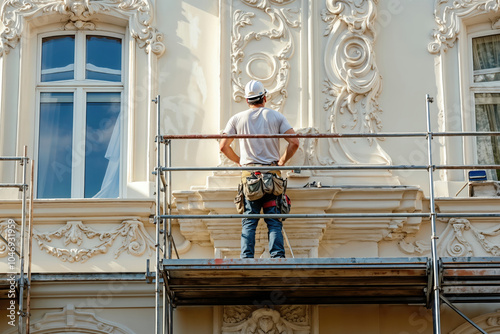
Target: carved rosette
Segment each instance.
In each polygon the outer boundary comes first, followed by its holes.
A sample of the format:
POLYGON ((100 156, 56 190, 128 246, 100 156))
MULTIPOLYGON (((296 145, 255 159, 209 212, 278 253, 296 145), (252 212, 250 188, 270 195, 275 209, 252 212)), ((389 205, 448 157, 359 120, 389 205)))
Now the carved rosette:
POLYGON ((270 107, 279 111, 283 110, 288 93, 287 88, 290 77, 290 60, 293 56, 295 48, 295 43, 291 29, 300 27, 300 8, 284 7, 291 4, 296 0, 240 0, 245 4, 258 10, 257 12, 248 12, 241 10, 234 10, 232 18, 231 54, 231 76, 234 101, 239 102, 244 98, 244 86, 249 79, 260 80, 268 90, 268 103, 270 107), (263 14, 267 15, 268 19, 255 25, 252 19, 263 14), (256 45, 260 49, 269 51, 253 51, 248 47, 256 45), (265 71, 255 70, 260 67, 265 67, 265 71), (249 26, 254 29, 245 29, 249 26))
MULTIPOLYGON (((367 133, 375 133, 381 130, 381 121, 379 116, 382 112, 378 104, 378 100, 382 87, 382 79, 376 64, 374 51, 375 31, 374 25, 377 12, 377 0, 326 0, 326 9, 322 14, 323 21, 327 24, 324 35, 327 39, 324 60, 326 76, 323 93, 327 95, 324 109, 327 113, 327 121, 330 129, 323 129, 335 133, 351 132, 367 133)), ((362 163, 390 164, 390 158, 382 149, 376 140, 368 139, 363 140, 333 139, 329 141, 329 159, 338 164, 362 163)))
POLYGON ((97 14, 106 14, 128 19, 131 34, 141 48, 144 48, 147 53, 152 52, 159 57, 164 53, 165 47, 162 42, 163 36, 157 29, 152 26, 153 16, 152 0, 33 0, 10 0, 3 3, 0 14, 4 28, 0 36, 0 56, 4 55, 17 46, 22 34, 24 19, 47 14, 59 14, 69 17, 64 25, 65 29, 95 29, 94 19, 97 14))
POLYGON ((309 306, 283 306, 272 309, 266 308, 258 308, 250 306, 224 306, 222 334, 258 334, 262 333, 285 334, 304 334, 311 333, 309 310, 309 306))
POLYGON ((119 238, 122 241, 120 246, 114 255, 116 259, 125 251, 129 254, 136 256, 143 256, 149 249, 149 255, 155 250, 154 241, 145 228, 142 222, 135 220, 128 220, 122 222, 119 226, 109 231, 100 232, 95 230, 79 221, 68 221, 65 226, 53 232, 43 233, 34 232, 33 239, 36 240, 41 250, 45 250, 49 254, 56 257, 65 262, 80 262, 82 263, 99 254, 106 254, 119 238), (53 246, 54 240, 62 239, 65 247, 72 245, 78 246, 74 248, 65 248, 53 246), (89 240, 94 238, 99 241, 92 247, 88 247, 89 240))
POLYGON ((438 28, 433 32, 434 41, 429 44, 428 51, 433 54, 438 54, 445 51, 449 48, 453 47, 460 32, 462 19, 490 12, 496 12, 499 10, 500 0, 438 0, 436 4, 434 15, 438 28))

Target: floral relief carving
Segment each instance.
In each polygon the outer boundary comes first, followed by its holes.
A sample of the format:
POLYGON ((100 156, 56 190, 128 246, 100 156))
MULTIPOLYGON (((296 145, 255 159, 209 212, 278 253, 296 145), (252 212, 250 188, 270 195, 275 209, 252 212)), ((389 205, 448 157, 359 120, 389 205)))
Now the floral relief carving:
MULTIPOLYGON (((67 304, 61 311, 49 312, 45 313, 41 319, 33 323, 30 327, 30 333, 36 334, 49 333, 84 333, 107 334, 133 334, 133 331, 122 325, 111 321, 106 320, 96 316, 94 312, 81 311, 72 304, 67 304)), ((11 334, 18 333, 17 329, 13 329, 6 332, 6 334, 11 334)))
MULTIPOLYGON (((469 220, 452 218, 449 221, 447 226, 439 238, 438 248, 438 252, 441 256, 464 257, 476 255, 471 243, 471 239, 480 244, 482 249, 493 256, 500 256, 500 243, 490 239, 500 235, 500 224, 487 230, 481 230, 473 225, 469 220), (466 234, 469 230, 470 232, 466 234)), ((430 243, 418 240, 412 243, 408 242, 403 238, 398 244, 401 250, 407 254, 412 255, 422 255, 430 252, 430 243)))
POLYGON ((244 28, 253 24, 252 20, 256 15, 256 13, 239 10, 234 11, 233 16, 231 43, 231 74, 233 90, 233 98, 237 103, 244 99, 244 85, 248 78, 262 81, 268 89, 268 102, 270 107, 279 111, 283 109, 288 94, 287 88, 290 77, 290 60, 294 54, 295 44, 291 29, 300 27, 300 10, 296 8, 275 8, 279 6, 284 6, 292 3, 296 0, 240 0, 245 4, 258 10, 268 16, 270 20, 269 29, 257 32, 253 29, 247 33, 241 32, 244 28), (247 52, 247 46, 251 43, 257 43, 265 39, 271 41, 274 47, 279 49, 276 53, 263 51, 257 52, 247 52), (252 66, 258 63, 263 63, 268 71, 264 74, 255 72, 252 66), (245 79, 243 79, 243 67, 245 71, 245 79))
MULTIPOLYGON (((18 224, 12 219, 8 219, 0 221, 0 234, 3 238, 9 242, 12 241, 8 239, 14 238, 18 240, 20 233, 20 228, 18 224)), ((0 237, 0 258, 8 256, 9 252, 9 245, 0 237)))
POLYGON ((440 0, 436 2, 434 14, 438 28, 433 32, 434 41, 429 44, 428 51, 433 54, 438 54, 445 51, 449 48, 453 47, 460 32, 462 18, 466 18, 489 12, 498 12, 500 4, 498 0, 440 0))
POLYGON ((309 318, 307 317, 308 309, 306 306, 294 306, 282 307, 279 311, 274 309, 264 308, 256 309, 251 313, 251 307, 246 306, 244 307, 237 306, 235 307, 225 307, 224 312, 224 323, 222 327, 222 334, 306 334, 311 333, 311 328, 309 324, 309 318), (232 316, 227 318, 226 314, 231 310, 232 316), (285 314, 291 314, 288 316, 285 314))
POLYGON ((43 233, 34 232, 33 239, 37 241, 41 250, 45 250, 49 254, 58 258, 63 261, 72 262, 84 262, 96 255, 102 254, 106 254, 118 239, 122 240, 121 245, 114 255, 116 259, 125 251, 129 254, 136 256, 141 256, 149 250, 150 254, 154 249, 154 241, 146 230, 142 222, 135 220, 128 220, 123 222, 115 228, 109 231, 101 232, 93 229, 79 221, 68 221, 65 226, 53 232, 43 233), (60 248, 53 245, 54 240, 61 239, 66 247, 72 245, 79 246, 74 248, 60 248), (89 239, 98 239, 97 245, 87 248, 80 246, 85 246, 89 239))
POLYGON ((159 57, 164 53, 165 47, 162 42, 163 36, 158 30, 151 25, 153 20, 153 10, 151 0, 9 0, 3 4, 0 14, 4 28, 0 36, 0 56, 4 55, 17 46, 22 34, 24 19, 46 14, 55 13, 69 17, 65 29, 95 29, 94 19, 96 14, 104 13, 121 17, 128 19, 131 34, 141 48, 144 48, 147 53, 152 52, 159 57))
MULTIPOLYGON (((322 19, 327 24, 324 35, 327 39, 325 51, 324 63, 326 74, 323 92, 327 96, 323 107, 327 114, 329 129, 324 129, 333 133, 351 132, 368 133, 377 133, 382 127, 380 117, 382 111, 379 105, 378 100, 382 87, 382 78, 378 70, 375 60, 374 48, 375 36, 375 22, 378 0, 326 0, 326 8, 322 13, 322 19)), ((357 140, 343 139, 330 139, 329 144, 329 155, 331 160, 336 163, 367 163, 390 164, 390 158, 374 139, 357 140)))

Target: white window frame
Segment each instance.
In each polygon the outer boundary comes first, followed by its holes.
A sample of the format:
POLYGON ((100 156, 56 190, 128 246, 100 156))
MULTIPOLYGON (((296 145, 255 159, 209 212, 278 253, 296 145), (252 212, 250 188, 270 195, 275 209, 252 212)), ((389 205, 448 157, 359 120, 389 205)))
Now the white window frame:
MULTIPOLYGON (((463 131, 468 132, 472 132, 476 131, 475 93, 500 93, 500 82, 490 82, 474 83, 473 56, 473 38, 495 35, 500 35, 500 30, 492 29, 491 22, 492 21, 489 20, 467 26, 459 35, 459 41, 464 41, 458 44, 459 49, 458 58, 460 72, 461 102, 461 118, 463 131)), ((477 146, 477 137, 473 136, 462 137, 463 145, 464 163, 474 165, 478 164, 477 146)))
MULTIPOLYGON (((123 198, 127 180, 126 174, 127 156, 127 123, 129 110, 127 106, 128 96, 127 88, 129 63, 127 51, 130 43, 128 35, 121 28, 122 32, 106 30, 53 31, 39 33, 37 37, 36 70, 36 82, 35 97, 36 105, 34 139, 34 156, 38 157, 40 105, 40 93, 45 92, 72 92, 74 100, 73 105, 74 110, 73 127, 73 142, 71 198, 84 198, 84 187, 85 163, 78 163, 78 159, 84 158, 85 154, 78 146, 80 142, 85 141, 86 93, 113 92, 121 92, 120 101, 120 124, 121 128, 120 143, 120 171, 119 198, 123 198), (85 79, 86 35, 120 38, 122 42, 121 82, 110 82, 85 79), (75 79, 71 80, 44 82, 41 81, 41 64, 42 38, 75 34, 75 79)), ((38 183, 38 168, 35 168, 35 181, 34 190, 37 195, 38 183)))

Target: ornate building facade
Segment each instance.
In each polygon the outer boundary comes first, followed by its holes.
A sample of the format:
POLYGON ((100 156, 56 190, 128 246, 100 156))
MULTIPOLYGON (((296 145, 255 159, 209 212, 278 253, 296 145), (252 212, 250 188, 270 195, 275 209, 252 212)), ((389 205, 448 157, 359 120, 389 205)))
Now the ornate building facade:
MULTIPOLYGON (((421 133, 426 131, 425 94, 435 97, 430 124, 436 132, 500 131, 500 0, 2 0, 0 47, 0 157, 22 156, 25 146, 33 168, 33 221, 30 306, 30 333, 155 333, 155 285, 147 282, 147 259, 155 268, 155 181, 157 121, 163 134, 218 134, 232 115, 246 108, 244 86, 249 79, 261 80, 268 90, 268 105, 284 114, 299 134, 334 134, 421 133), (151 100, 161 96, 160 120, 151 100)), ((392 169, 383 166, 427 165, 426 138, 362 137, 358 138, 301 138, 299 150, 288 165, 326 168, 287 171, 288 193, 293 203, 293 213, 314 215, 366 213, 368 217, 341 218, 287 219, 284 224, 295 258, 386 258, 431 256, 431 219, 411 214, 429 212, 431 188, 435 193, 437 210, 441 213, 473 212, 485 215, 437 220, 439 257, 500 257, 500 220, 487 214, 497 214, 500 202, 497 170, 487 170, 487 181, 460 191, 469 182, 466 169, 437 169, 432 186, 426 170, 392 169), (332 168, 341 165, 375 165, 377 169, 344 170, 332 168), (398 217, 381 216, 398 212, 398 217)), ((198 334, 267 333, 307 334, 340 333, 432 333, 432 314, 424 305, 357 304, 353 305, 287 305, 277 299, 248 305, 179 307, 174 310, 174 333, 198 334)), ((173 179, 173 213, 189 215, 236 214, 233 201, 239 179, 239 171, 178 171, 173 179)), ((181 259, 230 259, 239 257, 241 223, 239 219, 174 219, 173 234, 181 259)), ((500 144, 496 137, 435 137, 433 160, 440 165, 500 165, 500 144)), ((233 166, 219 152, 216 140, 179 140, 172 142, 173 166, 233 166)), ((21 195, 17 189, 0 188, 0 234, 8 241, 13 234, 17 248, 21 247, 21 195)), ((499 304, 467 303, 460 308, 488 333, 500 333, 499 304)), ((11 320, 9 288, 0 295, 0 332, 17 334, 18 314, 11 320)), ((443 305, 441 329, 446 333, 474 333, 474 328, 443 305)), ((22 172, 18 165, 0 160, 0 183, 21 182, 22 172)), ((0 274, 8 278, 18 270, 9 264, 10 244, 0 239, 0 274)), ((258 226, 255 252, 262 258, 268 257, 266 227, 258 226)))

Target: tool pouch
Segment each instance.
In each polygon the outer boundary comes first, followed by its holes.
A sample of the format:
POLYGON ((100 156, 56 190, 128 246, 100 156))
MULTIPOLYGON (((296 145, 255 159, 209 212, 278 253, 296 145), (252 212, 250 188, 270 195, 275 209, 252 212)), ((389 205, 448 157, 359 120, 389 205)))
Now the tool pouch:
POLYGON ((282 195, 285 191, 287 182, 286 179, 284 179, 276 175, 272 174, 273 188, 272 194, 276 196, 282 195))
MULTIPOLYGON (((278 197, 279 205, 279 209, 281 214, 286 214, 290 213, 291 207, 291 203, 290 199, 287 195, 283 193, 282 195, 278 197)), ((283 222, 285 219, 286 218, 282 218, 283 222)))
POLYGON ((274 185, 274 180, 273 182, 274 175, 270 173, 265 173, 260 175, 262 175, 262 184, 264 193, 268 194, 272 194, 273 193, 274 185))
POLYGON ((252 173, 252 175, 246 178, 246 182, 244 182, 243 187, 243 191, 244 195, 248 200, 253 201, 257 200, 263 197, 264 195, 262 176, 261 175, 263 174, 256 175, 252 173))
POLYGON ((243 184, 240 183, 238 186, 238 192, 234 200, 234 201, 237 211, 238 214, 243 214, 244 212, 244 201, 243 184))
POLYGON ((284 193, 284 191, 286 187, 286 180, 280 177, 273 173, 263 173, 262 176, 263 187, 264 193, 273 195, 278 196, 284 193))

